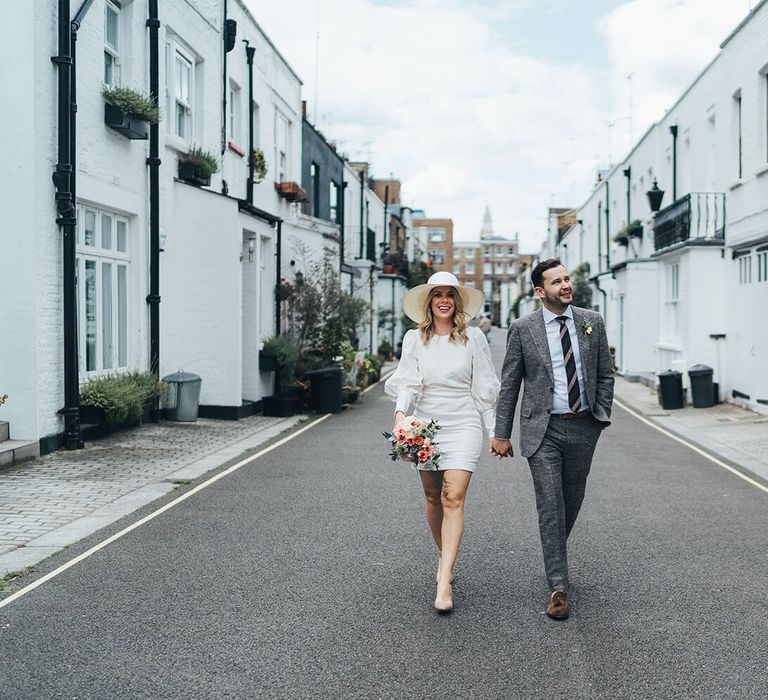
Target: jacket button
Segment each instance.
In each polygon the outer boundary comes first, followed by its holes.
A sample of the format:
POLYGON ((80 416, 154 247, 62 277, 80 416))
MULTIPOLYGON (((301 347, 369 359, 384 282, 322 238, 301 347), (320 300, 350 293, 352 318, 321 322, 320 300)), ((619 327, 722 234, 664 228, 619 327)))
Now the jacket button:
POLYGON ((551 413, 551 409, 547 409, 547 413, 551 413))
POLYGON ((553 387, 550 387, 550 392, 553 392, 554 391, 553 387))

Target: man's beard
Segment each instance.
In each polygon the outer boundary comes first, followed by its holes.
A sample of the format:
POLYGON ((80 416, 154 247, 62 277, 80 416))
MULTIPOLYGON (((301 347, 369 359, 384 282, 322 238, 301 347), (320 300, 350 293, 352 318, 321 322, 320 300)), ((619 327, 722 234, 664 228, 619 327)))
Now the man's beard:
POLYGON ((566 301, 559 295, 552 295, 545 292, 545 301, 551 306, 555 307, 566 308, 572 304, 572 293, 571 296, 571 301, 566 301))

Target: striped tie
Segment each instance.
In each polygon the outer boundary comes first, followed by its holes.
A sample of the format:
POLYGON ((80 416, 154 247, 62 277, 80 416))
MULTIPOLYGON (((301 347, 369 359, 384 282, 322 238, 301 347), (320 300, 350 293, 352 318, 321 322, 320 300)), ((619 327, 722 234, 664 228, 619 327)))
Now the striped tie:
POLYGON ((567 317, 563 316, 559 316, 555 318, 560 324, 560 337, 565 365, 568 390, 568 400, 570 408, 574 412, 578 412, 581 405, 580 390, 577 374, 575 360, 570 335, 566 323, 567 317))

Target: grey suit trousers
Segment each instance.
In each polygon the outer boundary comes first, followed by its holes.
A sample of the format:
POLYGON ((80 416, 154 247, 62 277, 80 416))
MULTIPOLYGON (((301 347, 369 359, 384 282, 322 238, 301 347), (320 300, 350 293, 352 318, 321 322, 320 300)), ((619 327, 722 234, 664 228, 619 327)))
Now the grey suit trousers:
POLYGON ((584 498, 587 479, 596 445, 603 426, 591 415, 569 421, 552 415, 539 449, 528 459, 533 481, 537 506, 541 541, 546 575, 551 590, 567 590, 569 584, 566 540, 574 525, 584 498))

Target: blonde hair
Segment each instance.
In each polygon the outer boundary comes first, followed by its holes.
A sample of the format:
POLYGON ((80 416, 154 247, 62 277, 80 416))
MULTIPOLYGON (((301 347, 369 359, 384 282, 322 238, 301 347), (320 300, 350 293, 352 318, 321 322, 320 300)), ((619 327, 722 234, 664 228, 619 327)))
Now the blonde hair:
MULTIPOLYGON (((454 288, 452 292, 455 305, 452 319, 452 327, 449 337, 449 342, 460 342, 465 345, 468 341, 467 327, 467 323, 465 319, 463 300, 458 290, 454 288)), ((437 293, 438 286, 431 289, 426 299, 425 317, 418 327, 423 344, 426 345, 436 333, 435 328, 431 305, 432 299, 437 293)))

